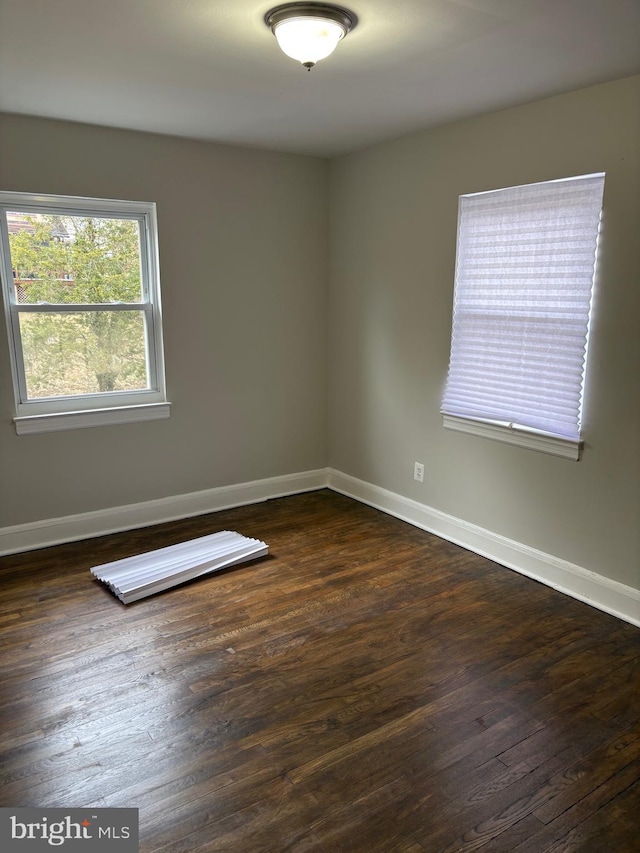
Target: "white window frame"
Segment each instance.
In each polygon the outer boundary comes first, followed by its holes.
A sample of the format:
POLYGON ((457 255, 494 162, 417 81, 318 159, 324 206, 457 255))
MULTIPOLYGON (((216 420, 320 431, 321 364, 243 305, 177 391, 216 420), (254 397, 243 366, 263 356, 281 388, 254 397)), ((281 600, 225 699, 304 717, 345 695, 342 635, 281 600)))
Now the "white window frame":
POLYGON ((170 416, 170 404, 166 398, 159 271, 156 203, 27 193, 0 192, 0 272, 3 282, 3 300, 7 325, 15 400, 15 426, 18 434, 54 431, 104 425, 162 419, 170 416), (14 284, 6 213, 13 210, 37 214, 52 214, 133 220, 139 224, 141 264, 141 303, 79 304, 18 304, 14 284), (20 313, 74 313, 97 310, 104 311, 137 310, 145 315, 149 388, 135 391, 117 391, 92 394, 29 399, 27 393, 19 318, 20 313))
MULTIPOLYGON (((585 330, 586 342, 581 377, 581 400, 578 415, 578 438, 573 438, 525 425, 504 420, 493 420, 487 417, 451 411, 446 404, 446 392, 441 411, 445 428, 551 454, 575 461, 579 460, 583 443, 581 418, 584 388, 587 374, 587 357, 595 275, 598 237, 596 233, 596 251, 591 282, 591 295, 587 325, 585 330)), ((498 196, 503 190, 492 191, 464 195, 459 197, 456 263, 456 291, 458 286, 458 271, 462 221, 462 200, 476 196, 498 196)), ((525 189, 541 186, 564 185, 573 182, 595 178, 605 180, 604 172, 589 175, 553 180, 511 189, 525 189)), ((454 294, 454 332, 455 326, 456 298, 454 294)), ((453 353, 453 334, 452 336, 452 355, 453 353)), ((492 307, 491 303, 487 303, 488 308, 492 307)))

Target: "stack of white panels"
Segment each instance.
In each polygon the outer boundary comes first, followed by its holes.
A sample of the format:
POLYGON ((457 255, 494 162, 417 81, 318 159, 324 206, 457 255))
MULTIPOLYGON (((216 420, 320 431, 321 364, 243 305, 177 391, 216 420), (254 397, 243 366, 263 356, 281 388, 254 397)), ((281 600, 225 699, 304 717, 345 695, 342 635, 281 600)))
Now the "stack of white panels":
POLYGON ((260 557, 268 554, 268 546, 262 541, 245 537, 233 531, 223 531, 208 536, 94 567, 90 570, 94 576, 107 585, 120 600, 126 604, 157 593, 205 574, 260 557))

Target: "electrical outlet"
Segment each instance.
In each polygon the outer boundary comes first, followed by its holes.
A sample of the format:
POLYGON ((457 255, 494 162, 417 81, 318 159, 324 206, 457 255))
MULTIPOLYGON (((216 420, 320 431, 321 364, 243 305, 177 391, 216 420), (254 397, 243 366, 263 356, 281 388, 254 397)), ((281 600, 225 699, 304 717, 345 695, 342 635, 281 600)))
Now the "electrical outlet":
POLYGON ((414 480, 415 480, 421 483, 424 482, 424 464, 415 461, 414 466, 414 480))

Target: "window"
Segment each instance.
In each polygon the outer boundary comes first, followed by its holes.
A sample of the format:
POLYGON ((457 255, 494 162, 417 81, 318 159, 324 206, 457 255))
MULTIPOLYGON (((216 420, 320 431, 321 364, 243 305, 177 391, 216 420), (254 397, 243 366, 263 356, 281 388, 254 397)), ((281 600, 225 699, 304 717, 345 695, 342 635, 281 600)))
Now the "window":
POLYGON ((463 196, 459 199, 459 210, 453 326, 449 372, 442 407, 446 427, 578 459, 581 439, 581 419, 589 320, 605 174, 596 174, 463 196))
POLYGON ((8 326, 16 406, 15 424, 18 434, 168 417, 170 404, 166 402, 163 358, 155 204, 148 203, 0 192, 0 245, 4 301, 8 326))

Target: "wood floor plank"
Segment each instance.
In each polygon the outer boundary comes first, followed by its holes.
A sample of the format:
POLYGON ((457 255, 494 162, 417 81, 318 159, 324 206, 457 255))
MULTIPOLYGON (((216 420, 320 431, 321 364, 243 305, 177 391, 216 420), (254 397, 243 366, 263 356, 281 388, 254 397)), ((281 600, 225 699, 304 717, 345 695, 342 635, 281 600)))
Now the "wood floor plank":
POLYGON ((638 799, 640 795, 640 781, 627 788, 620 794, 586 818, 562 838, 545 849, 544 853, 598 853, 605 850, 620 853, 635 853, 638 849, 638 837, 637 832, 638 822, 638 799))
POLYGON ((637 782, 640 769, 638 761, 626 766, 613 776, 550 822, 545 824, 539 822, 537 831, 532 831, 525 844, 513 847, 513 853, 539 853, 552 847, 587 819, 608 803, 637 782))
POLYGON ((640 808, 640 630, 354 500, 324 490, 0 559, 0 806, 139 807, 142 853, 443 853, 455 850, 486 850, 495 853, 636 852, 637 838, 633 817, 640 808), (225 529, 269 543, 270 556, 125 606, 89 574, 89 567, 225 529))

